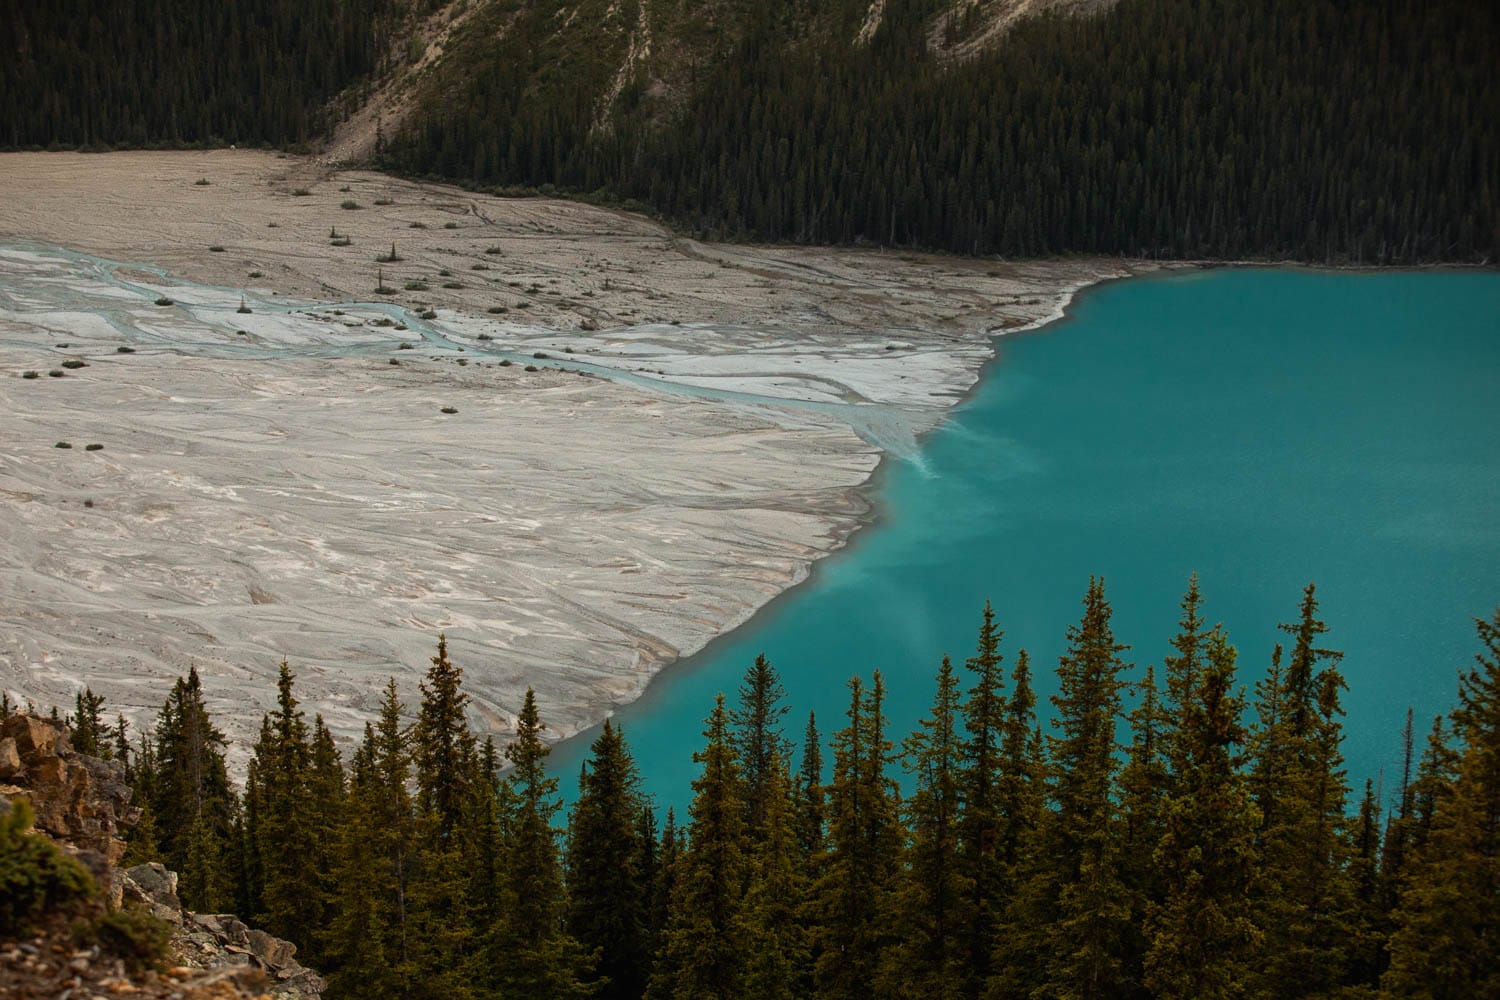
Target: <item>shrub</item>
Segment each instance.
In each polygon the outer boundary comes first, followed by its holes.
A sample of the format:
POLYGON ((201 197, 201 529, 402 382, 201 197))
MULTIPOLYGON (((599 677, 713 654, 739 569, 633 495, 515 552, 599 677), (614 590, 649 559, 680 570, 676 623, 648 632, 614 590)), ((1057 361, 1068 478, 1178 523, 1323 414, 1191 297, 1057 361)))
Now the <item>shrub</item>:
POLYGON ((470 269, 474 271, 485 271, 489 270, 488 266, 482 263, 474 263, 470 269))
POLYGON ((374 204, 378 206, 388 206, 393 204, 393 200, 386 198, 378 198, 374 200, 374 204))
POLYGON ((413 345, 409 343, 403 342, 398 345, 397 350, 413 350, 413 345))
POLYGON ((390 358, 388 362, 391 365, 399 365, 402 363, 398 359, 394 358, 390 358))
POLYGON ((205 177, 201 177, 196 181, 194 182, 196 186, 209 186, 211 182, 205 177))
POLYGON ((85 451, 99 451, 105 447, 99 443, 90 443, 85 446, 85 451))
POLYGON ((524 367, 524 371, 529 372, 536 372, 540 369, 534 365, 528 365, 524 367))
POLYGON ((513 362, 509 359, 502 359, 499 363, 499 367, 509 367, 513 365, 513 362))
POLYGON ((533 358, 538 359, 547 359, 548 355, 544 352, 538 351, 533 353, 533 358))
POLYGON ((478 334, 476 339, 480 341, 489 341, 493 339, 490 334, 484 333, 478 334))
POLYGON ((225 252, 225 247, 221 245, 213 245, 208 248, 209 252, 220 253, 225 252))
POLYGON ((71 359, 66 361, 62 362, 61 367, 65 369, 74 370, 83 368, 87 366, 86 362, 75 359, 71 359))
POLYGON ((339 190, 342 193, 347 193, 351 192, 352 188, 347 184, 340 187, 339 190))
POLYGON ((54 448, 67 450, 73 447, 70 442, 64 441, 59 441, 54 444, 54 448))
POLYGON ((264 277, 264 273, 258 270, 248 272, 248 277, 252 279, 256 279, 264 277))
POLYGON ((124 960, 127 965, 136 969, 161 967, 167 957, 172 930, 170 924, 151 915, 145 908, 138 905, 128 905, 122 909, 106 913, 75 928, 75 939, 96 942, 104 950, 124 960))
POLYGON ((503 305, 498 305, 489 307, 487 311, 492 314, 502 314, 508 312, 508 307, 503 305))
POLYGON ((53 369, 48 372, 49 377, 59 378, 64 377, 66 373, 61 369, 53 369))
POLYGON ((452 272, 447 269, 442 269, 438 272, 440 277, 452 277, 452 272))
POLYGON ((340 208, 346 210, 356 210, 361 207, 357 202, 351 199, 346 199, 340 203, 340 208))
POLYGON ((436 319, 437 315, 434 310, 429 309, 419 313, 421 319, 428 320, 436 319))
POLYGON ((22 373, 22 379, 37 379, 39 376, 39 372, 35 370, 27 370, 22 373))
POLYGON ((306 188, 297 188, 292 191, 292 195, 296 197, 305 197, 311 194, 310 190, 306 188))
POLYGON ((389 262, 398 262, 404 259, 397 254, 394 241, 388 254, 379 256, 375 259, 380 263, 389 262))
POLYGON ((414 221, 409 224, 409 228, 416 229, 425 229, 427 228, 425 224, 419 221, 414 221))
POLYGON ((116 348, 117 353, 122 354, 130 354, 135 353, 135 349, 129 346, 121 345, 116 348))
POLYGON ((444 228, 448 230, 455 230, 459 227, 458 223, 449 221, 444 224, 444 228))
POLYGON ((48 909, 69 904, 92 895, 95 888, 92 876, 74 859, 69 857, 44 837, 29 831, 33 816, 29 801, 18 798, 11 800, 9 813, 0 814, 0 937, 9 936, 22 930, 48 909))
POLYGON ((404 284, 405 291, 424 291, 428 290, 427 284, 423 281, 419 279, 409 279, 404 284))
POLYGON ((503 254, 503 249, 498 246, 493 246, 488 248, 483 252, 487 255, 492 255, 497 256, 503 254))
POLYGON ((446 406, 441 409, 441 413, 450 415, 455 414, 458 412, 456 408, 450 406, 446 406))
POLYGON ((156 306, 170 306, 174 305, 174 301, 170 298, 164 295, 159 297, 155 301, 156 306))
POLYGON ((449 281, 443 283, 442 287, 445 289, 461 289, 464 287, 462 283, 455 281, 449 281))

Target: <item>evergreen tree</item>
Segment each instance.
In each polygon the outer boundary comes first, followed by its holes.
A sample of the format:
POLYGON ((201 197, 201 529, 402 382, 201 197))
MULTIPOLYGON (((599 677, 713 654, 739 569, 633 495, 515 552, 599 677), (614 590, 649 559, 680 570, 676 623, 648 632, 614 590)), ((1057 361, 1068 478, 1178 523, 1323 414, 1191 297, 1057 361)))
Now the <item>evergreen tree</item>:
POLYGON ((810 862, 820 856, 824 849, 824 799, 822 747, 814 713, 810 712, 805 732, 798 778, 794 788, 795 804, 795 821, 799 842, 805 859, 810 862))
POLYGON ((906 876, 898 908, 906 914, 903 945, 891 953, 910 994, 933 998, 959 997, 968 975, 965 967, 969 953, 960 931, 970 928, 971 882, 960 860, 958 833, 962 811, 961 784, 965 774, 962 738, 959 731, 960 699, 957 679, 949 659, 944 656, 937 679, 937 689, 931 712, 904 744, 905 766, 915 779, 915 794, 906 802, 907 824, 911 839, 906 855, 906 876))
POLYGON ((420 811, 433 817, 439 834, 445 838, 461 833, 466 805, 472 800, 472 790, 469 786, 477 747, 466 720, 468 697, 462 690, 462 671, 448 659, 445 634, 439 636, 437 655, 433 657, 421 689, 422 699, 413 737, 413 752, 418 788, 417 806, 420 811))
MULTIPOLYGON (((543 728, 533 690, 528 689, 517 723, 517 737, 506 750, 514 768, 508 778, 516 804, 511 824, 507 896, 508 910, 500 926, 502 945, 496 952, 503 960, 491 969, 502 994, 519 996, 580 997, 592 995, 593 988, 586 980, 589 965, 595 961, 562 926, 567 909, 553 819, 560 807, 557 797, 558 779, 546 777, 545 760, 551 749, 541 739, 543 728)), ((619 779, 626 762, 618 759, 611 766, 619 779)))
POLYGON ((1266 960, 1261 969, 1264 988, 1273 996, 1319 995, 1342 986, 1349 969, 1349 948, 1359 930, 1354 921, 1354 901, 1345 810, 1348 791, 1340 748, 1342 740, 1340 694, 1346 685, 1336 665, 1343 654, 1316 644, 1328 628, 1317 616, 1315 588, 1310 584, 1305 588, 1298 622, 1281 627, 1295 639, 1276 698, 1278 707, 1274 727, 1262 740, 1262 752, 1274 753, 1277 758, 1260 766, 1275 782, 1267 788, 1261 835, 1262 876, 1259 924, 1266 941, 1266 960))
POLYGON ((996 912, 1001 903, 1003 867, 995 854, 1007 837, 998 784, 1008 778, 1002 768, 1001 758, 1008 708, 1004 692, 1005 681, 999 645, 1003 635, 989 601, 985 601, 976 652, 965 664, 975 680, 962 709, 966 737, 963 746, 964 765, 961 792, 964 802, 959 829, 959 864, 970 898, 956 916, 965 923, 959 930, 966 945, 966 995, 974 996, 987 978, 994 944, 996 912))
POLYGON ((721 694, 703 732, 708 744, 693 758, 703 769, 695 783, 688 846, 679 863, 663 947, 663 962, 652 978, 648 997, 678 1000, 727 1000, 744 996, 746 945, 744 895, 749 873, 748 838, 744 820, 743 782, 730 739, 728 717, 721 694))
POLYGON ((886 735, 883 680, 877 671, 867 693, 857 677, 850 681, 849 725, 835 736, 833 777, 828 789, 830 853, 814 892, 814 907, 818 920, 814 935, 814 979, 819 996, 831 998, 864 998, 874 992, 890 992, 890 984, 883 981, 882 956, 897 938, 892 922, 902 833, 899 823, 899 796, 885 769, 893 749, 886 735))
POLYGON ((808 994, 810 983, 810 956, 803 916, 808 888, 805 863, 795 822, 790 777, 778 752, 769 759, 761 834, 750 847, 748 887, 744 905, 744 921, 747 952, 744 975, 744 995, 769 1000, 795 1000, 808 994))
POLYGON ((108 759, 113 756, 113 748, 108 739, 109 731, 100 718, 105 699, 87 687, 75 695, 75 712, 66 720, 71 732, 71 744, 74 750, 83 754, 108 759))
POLYGON ((778 674, 763 654, 759 654, 745 675, 738 692, 738 706, 730 712, 732 743, 742 768, 748 829, 754 838, 761 836, 773 776, 771 772, 771 761, 774 756, 784 761, 790 757, 790 745, 782 736, 781 721, 789 709, 784 703, 785 693, 778 674))
POLYGON ((1121 709, 1121 674, 1127 667, 1119 655, 1127 647, 1115 641, 1103 581, 1091 578, 1080 623, 1069 628, 1069 648, 1058 664, 1059 694, 1052 697, 1059 736, 1048 738, 1055 779, 1052 791, 1055 811, 1048 822, 1045 841, 1055 884, 1048 894, 1050 954, 1045 956, 1044 995, 1071 996, 1085 1000, 1120 997, 1129 991, 1122 959, 1122 937, 1129 918, 1128 897, 1120 876, 1120 840, 1115 834, 1116 813, 1113 797, 1117 764, 1115 728, 1121 709))
POLYGON ((1459 743, 1456 766, 1446 791, 1435 799, 1430 829, 1410 870, 1395 917, 1396 929, 1390 941, 1391 968, 1380 984, 1388 996, 1443 1000, 1500 995, 1500 952, 1495 939, 1500 930, 1500 613, 1498 609, 1491 620, 1475 619, 1482 650, 1475 658, 1478 665, 1462 676, 1453 722, 1459 743))
POLYGON ((580 777, 578 797, 570 817, 566 864, 569 904, 567 926, 585 950, 600 955, 595 972, 606 980, 598 996, 608 998, 633 998, 643 995, 650 958, 648 949, 650 880, 642 868, 648 846, 640 836, 639 822, 646 807, 639 790, 639 775, 621 732, 607 719, 580 777))
POLYGON ((1194 647, 1204 655, 1195 665, 1193 683, 1175 706, 1175 780, 1164 808, 1163 832, 1153 858, 1165 890, 1163 900, 1148 907, 1145 929, 1149 944, 1144 963, 1146 987, 1163 1000, 1215 1000, 1248 996, 1247 984, 1262 940, 1252 918, 1249 895, 1256 875, 1255 831, 1260 820, 1241 769, 1243 702, 1233 691, 1235 652, 1217 629, 1194 647))

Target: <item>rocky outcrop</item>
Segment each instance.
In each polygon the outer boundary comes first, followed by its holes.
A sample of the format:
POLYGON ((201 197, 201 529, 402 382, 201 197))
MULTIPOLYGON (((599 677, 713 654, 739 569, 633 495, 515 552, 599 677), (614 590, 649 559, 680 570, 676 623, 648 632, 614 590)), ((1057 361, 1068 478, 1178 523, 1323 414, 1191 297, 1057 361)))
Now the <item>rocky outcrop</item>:
POLYGON ((202 969, 245 967, 264 971, 266 992, 279 1000, 316 1000, 326 986, 320 976, 295 961, 296 945, 249 927, 232 914, 199 914, 183 909, 176 893, 178 875, 159 864, 152 863, 132 867, 123 872, 124 899, 144 905, 153 915, 173 925, 172 951, 174 960, 183 967, 202 969))
MULTIPOLYGON (((31 803, 35 827, 91 869, 111 908, 133 902, 172 927, 171 959, 183 982, 249 985, 276 1000, 317 1000, 325 987, 321 978, 295 961, 296 945, 251 928, 231 914, 198 914, 184 909, 177 895, 177 874, 156 863, 120 869, 126 848, 123 831, 139 819, 140 810, 130 804, 131 789, 125 782, 124 765, 74 752, 66 726, 53 720, 22 714, 0 720, 0 812, 7 811, 12 797, 24 797, 31 803)), ((0 978, 10 968, 8 953, 0 954, 0 978)), ((28 960, 24 946, 13 948, 18 964, 28 960)))

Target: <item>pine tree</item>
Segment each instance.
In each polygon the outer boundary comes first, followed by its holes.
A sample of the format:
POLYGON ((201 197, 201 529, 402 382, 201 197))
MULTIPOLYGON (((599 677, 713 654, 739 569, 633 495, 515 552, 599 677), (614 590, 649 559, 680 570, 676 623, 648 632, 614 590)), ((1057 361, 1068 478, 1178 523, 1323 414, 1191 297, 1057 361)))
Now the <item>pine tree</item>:
POLYGON ((551 749, 541 739, 543 728, 533 689, 528 689, 517 723, 516 737, 506 750, 513 767, 508 779, 516 806, 511 820, 506 913, 498 929, 502 939, 494 955, 502 961, 491 967, 501 994, 518 996, 581 997, 594 993, 586 979, 589 967, 596 959, 562 928, 567 906, 553 820, 560 807, 557 797, 558 780, 545 774, 545 760, 551 749))
POLYGON ((162 852, 161 860, 180 874, 180 891, 184 904, 200 912, 224 912, 232 903, 232 883, 224 848, 231 841, 235 807, 224 761, 224 737, 211 723, 203 698, 201 682, 194 667, 185 679, 178 679, 157 720, 150 786, 150 805, 162 852))
POLYGON ((823 767, 821 738, 816 725, 815 714, 809 711, 798 776, 794 789, 795 807, 795 823, 804 859, 810 862, 822 855, 825 845, 823 767))
POLYGON ((646 848, 639 835, 639 823, 645 805, 639 790, 639 775, 621 732, 607 719, 580 777, 579 792, 569 822, 566 869, 569 903, 567 925, 584 949, 600 956, 595 972, 607 980, 598 996, 606 998, 637 998, 644 992, 649 964, 648 935, 649 875, 641 870, 646 848))
POLYGON ((71 746, 77 753, 108 759, 113 756, 113 748, 108 739, 109 731, 100 718, 105 699, 87 687, 75 695, 75 712, 66 719, 71 731, 71 746))
POLYGON ((1430 829, 1411 866, 1394 919, 1397 927, 1390 941, 1391 967, 1380 983, 1386 996, 1443 1000, 1500 995, 1500 951, 1494 939, 1500 926, 1500 608, 1491 620, 1475 619, 1482 650, 1475 658, 1477 665, 1461 677, 1458 708, 1452 714, 1459 745, 1453 776, 1444 793, 1435 796, 1430 829))
POLYGON ((254 849, 257 854, 262 883, 261 898, 263 909, 257 921, 272 934, 298 942, 311 953, 315 953, 314 937, 324 923, 321 864, 326 861, 319 841, 330 833, 315 822, 311 778, 311 750, 305 718, 293 693, 294 676, 285 660, 279 667, 277 708, 265 720, 254 751, 256 781, 246 792, 255 801, 254 849))
POLYGON ((421 689, 422 699, 413 738, 413 752, 418 788, 418 810, 435 818, 439 834, 445 838, 461 830, 466 806, 472 795, 469 783, 477 747, 466 720, 468 697, 462 690, 462 671, 448 659, 445 634, 439 636, 437 655, 433 657, 421 689))
POLYGON ((770 770, 772 758, 789 759, 791 746, 782 736, 781 721, 789 709, 784 703, 785 692, 777 672, 763 654, 759 654, 745 675, 738 692, 738 705, 730 711, 731 736, 735 752, 741 763, 748 828, 753 838, 761 835, 773 776, 770 770))
POLYGON ((1050 902, 1052 916, 1045 933, 1050 937, 1050 955, 1045 956, 1044 994, 1102 1000, 1124 995, 1128 989, 1122 958, 1122 937, 1130 915, 1120 871, 1120 841, 1115 832, 1116 812, 1113 799, 1117 761, 1114 732, 1120 714, 1124 645, 1115 642, 1102 580, 1091 579, 1080 624, 1069 627, 1069 648, 1058 664, 1059 694, 1052 697, 1061 736, 1048 737, 1055 779, 1052 793, 1055 807, 1045 838, 1056 887, 1050 902))
POLYGON ((902 946, 890 953, 910 994, 934 998, 961 997, 969 953, 960 931, 971 927, 968 908, 972 903, 972 882, 960 860, 959 832, 962 806, 961 784, 965 776, 962 740, 959 730, 960 694, 951 661, 944 656, 937 678, 937 689, 932 709, 904 744, 905 766, 915 779, 915 794, 905 803, 911 840, 906 853, 906 875, 898 907, 906 915, 902 946))
POLYGON ((961 793, 965 804, 960 818, 959 846, 962 877, 968 887, 969 898, 960 915, 966 924, 959 930, 967 950, 964 966, 967 976, 966 995, 975 995, 987 978, 994 944, 995 925, 1001 901, 1003 870, 995 854, 1007 836, 997 784, 1007 779, 1002 769, 1001 757, 1008 707, 1004 692, 1005 683, 999 646, 1003 635, 989 601, 985 602, 975 655, 965 663, 974 680, 962 709, 966 737, 963 745, 964 765, 961 793))
POLYGON ((1149 906, 1144 925, 1149 944, 1145 959, 1145 985, 1163 1000, 1216 1000, 1247 996, 1246 984, 1258 953, 1261 936, 1252 919, 1249 895, 1256 876, 1255 833, 1260 820, 1241 769, 1240 749, 1246 737, 1240 721, 1244 703, 1233 691, 1235 652, 1217 629, 1194 646, 1203 654, 1194 667, 1194 681, 1174 707, 1175 782, 1164 806, 1164 829, 1153 859, 1164 886, 1164 899, 1149 906))
POLYGON ((850 681, 851 701, 848 726, 836 735, 833 778, 828 790, 830 851, 814 893, 814 911, 819 919, 814 934, 814 980, 819 995, 831 998, 863 998, 882 987, 882 955, 897 937, 891 922, 902 833, 899 823, 899 798, 895 784, 885 773, 893 749, 886 735, 883 679, 876 671, 868 694, 857 677, 850 681))
POLYGON ((744 921, 747 952, 744 976, 744 994, 765 1000, 794 1000, 807 995, 810 985, 810 955, 803 915, 808 887, 805 862, 796 828, 790 779, 780 755, 774 752, 769 760, 761 835, 750 847, 748 887, 744 905, 744 921))
POLYGON ((719 696, 704 733, 708 744, 693 758, 703 769, 695 782, 688 847, 678 864, 668 924, 663 941, 663 961, 651 981, 648 997, 677 1000, 726 1000, 743 996, 746 952, 743 898, 749 874, 748 837, 744 820, 743 781, 731 743, 723 695, 719 696))
POLYGON ((1262 893, 1259 922, 1266 941, 1266 960, 1261 970, 1263 986, 1273 996, 1317 995, 1342 985, 1349 968, 1349 946, 1357 935, 1345 810, 1348 791, 1340 748, 1342 740, 1340 694, 1346 685, 1336 665, 1343 654, 1316 645, 1328 626, 1317 618, 1315 590, 1311 584, 1305 589, 1298 622, 1281 627, 1295 638, 1276 700, 1278 708, 1273 730, 1260 739, 1262 751, 1276 754, 1275 760, 1261 763, 1261 770, 1275 782, 1263 791, 1269 815, 1262 820, 1262 893))

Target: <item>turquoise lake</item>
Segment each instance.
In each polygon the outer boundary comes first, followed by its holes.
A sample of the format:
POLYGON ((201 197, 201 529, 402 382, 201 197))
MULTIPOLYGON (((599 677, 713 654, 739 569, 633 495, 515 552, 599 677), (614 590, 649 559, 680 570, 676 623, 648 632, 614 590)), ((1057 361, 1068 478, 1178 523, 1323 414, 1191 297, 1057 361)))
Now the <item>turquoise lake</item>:
MULTIPOLYGON (((1210 620, 1226 624, 1247 689, 1263 674, 1281 622, 1294 618, 1303 585, 1316 581, 1330 647, 1345 650, 1346 758, 1353 787, 1384 769, 1388 793, 1400 765, 1400 731, 1408 705, 1416 709, 1419 736, 1453 702, 1457 676, 1478 650, 1471 620, 1500 606, 1500 275, 1489 273, 1346 273, 1245 269, 1193 272, 1112 283, 1082 294, 1066 319, 1037 332, 1002 339, 977 391, 922 443, 922 462, 887 461, 870 490, 878 519, 744 627, 660 675, 643 698, 617 712, 650 794, 683 817, 697 770, 691 759, 716 692, 732 695, 746 666, 763 650, 783 676, 790 706, 786 734, 798 742, 811 709, 826 740, 843 722, 849 676, 879 669, 887 680, 892 737, 898 742, 928 707, 939 658, 971 656, 982 604, 990 598, 1004 629, 1008 665, 1021 646, 1030 650, 1044 712, 1055 666, 1091 573, 1105 576, 1116 632, 1140 672, 1167 653, 1188 575, 1198 572, 1210 620)), ((569 799, 592 732, 558 747, 552 762, 569 799)))

